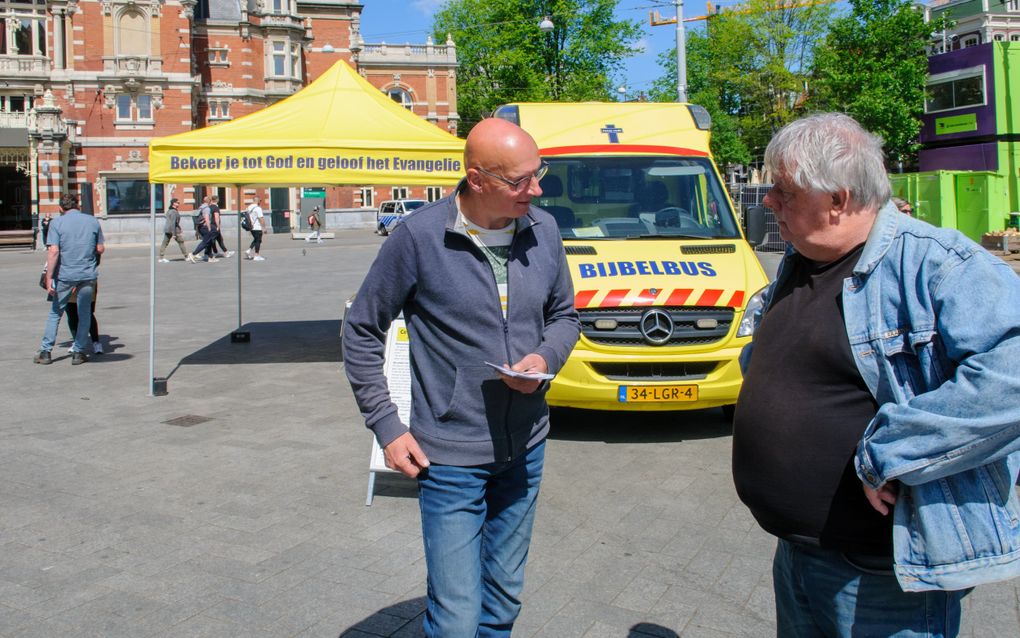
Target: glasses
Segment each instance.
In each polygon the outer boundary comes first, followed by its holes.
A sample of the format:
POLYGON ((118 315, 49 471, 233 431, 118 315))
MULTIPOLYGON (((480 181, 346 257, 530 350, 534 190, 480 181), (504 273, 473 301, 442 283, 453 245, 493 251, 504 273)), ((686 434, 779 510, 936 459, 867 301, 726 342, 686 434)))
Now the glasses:
POLYGON ((536 172, 515 180, 508 179, 498 174, 489 171, 479 166, 475 167, 479 172, 494 178, 507 185, 512 191, 516 192, 522 190, 527 187, 532 179, 539 181, 545 176, 549 169, 549 164, 543 161, 536 172))

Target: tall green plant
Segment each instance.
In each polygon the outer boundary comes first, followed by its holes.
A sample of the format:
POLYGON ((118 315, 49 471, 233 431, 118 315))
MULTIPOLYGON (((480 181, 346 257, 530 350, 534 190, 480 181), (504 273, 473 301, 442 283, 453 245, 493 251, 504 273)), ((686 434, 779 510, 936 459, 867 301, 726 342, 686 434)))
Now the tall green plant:
POLYGON ((866 128, 882 137, 890 167, 900 163, 913 164, 919 146, 918 139, 924 107, 927 72, 927 47, 935 30, 941 28, 940 23, 925 23, 922 13, 908 0, 851 0, 851 13, 833 22, 827 40, 817 53, 814 68, 814 89, 809 104, 814 110, 833 110, 847 113, 856 118, 866 128))
POLYGON ((458 70, 458 110, 464 124, 463 133, 500 104, 518 101, 574 101, 615 99, 613 80, 622 68, 624 59, 636 53, 635 44, 641 33, 637 23, 614 18, 615 0, 449 0, 435 16, 434 28, 436 40, 443 41, 449 33, 457 46, 458 70), (548 34, 539 30, 538 23, 545 15, 552 20, 554 27, 548 34))

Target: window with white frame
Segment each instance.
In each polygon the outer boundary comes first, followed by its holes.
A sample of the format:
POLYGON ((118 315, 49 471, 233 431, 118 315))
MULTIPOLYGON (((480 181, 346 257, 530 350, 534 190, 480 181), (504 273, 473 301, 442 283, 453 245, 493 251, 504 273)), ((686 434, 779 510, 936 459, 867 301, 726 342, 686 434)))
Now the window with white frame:
POLYGON ((271 42, 269 49, 269 77, 300 79, 302 74, 301 55, 301 44, 280 40, 271 42))
POLYGON ((426 188, 426 197, 427 201, 432 202, 437 201, 443 197, 443 191, 442 187, 436 186, 430 186, 426 188))
POLYGON ((980 37, 977 35, 971 35, 964 38, 961 43, 961 48, 967 48, 980 45, 980 37))
POLYGON ((47 54, 47 44, 46 17, 37 15, 12 13, 14 14, 0 18, 0 55, 43 56, 47 54))
POLYGON ((210 66, 229 66, 228 53, 229 55, 229 48, 217 46, 208 48, 208 57, 210 66))
POLYGON ((391 187, 391 199, 408 199, 408 192, 409 192, 407 187, 391 187))
POLYGON ((409 92, 399 87, 394 87, 386 90, 386 94, 394 101, 408 109, 412 109, 413 105, 413 100, 409 92))
POLYGON ((999 42, 1004 41, 1005 39, 1005 35, 1001 33, 995 33, 993 37, 994 41, 999 42))
POLYGON ((34 96, 16 95, 0 95, 0 112, 22 113, 26 112, 32 108, 34 103, 34 96))
POLYGON ((1020 12, 1020 0, 1007 0, 1006 5, 1007 10, 1011 12, 1020 12))
POLYGON ((210 99, 208 103, 209 107, 209 120, 225 120, 230 119, 230 115, 229 111, 231 101, 227 99, 210 99))
POLYGON ((364 208, 375 208, 375 190, 371 187, 365 187, 360 189, 361 201, 361 206, 364 208))
POLYGON ((153 122, 153 105, 152 96, 145 94, 134 96, 127 93, 117 94, 115 107, 116 111, 116 121, 120 123, 133 122, 153 122))
POLYGON ((282 15, 295 13, 291 5, 291 0, 272 0, 266 3, 272 14, 282 15))
POLYGON ((986 103, 985 90, 985 66, 977 66, 935 75, 928 77, 927 90, 928 95, 925 106, 925 113, 932 113, 982 105, 986 103))
POLYGON ((1010 37, 1010 41, 1015 42, 1016 42, 1020 41, 1020 34, 1012 34, 1010 37))

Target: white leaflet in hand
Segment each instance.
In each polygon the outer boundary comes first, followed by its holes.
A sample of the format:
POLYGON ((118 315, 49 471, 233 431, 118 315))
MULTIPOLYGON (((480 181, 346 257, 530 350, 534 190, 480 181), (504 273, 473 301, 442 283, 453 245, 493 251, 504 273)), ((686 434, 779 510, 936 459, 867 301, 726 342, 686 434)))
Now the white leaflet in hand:
POLYGON ((549 380, 553 379, 555 375, 546 373, 536 372, 516 372, 497 364, 485 361, 485 364, 497 370, 503 375, 514 378, 520 378, 532 380, 549 380))

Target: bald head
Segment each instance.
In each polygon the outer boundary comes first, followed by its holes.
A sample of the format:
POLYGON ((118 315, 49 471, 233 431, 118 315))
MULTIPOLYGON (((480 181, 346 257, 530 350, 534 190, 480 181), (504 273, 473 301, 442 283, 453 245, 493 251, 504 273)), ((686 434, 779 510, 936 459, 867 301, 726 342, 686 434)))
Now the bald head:
POLYGON ((484 119, 472 129, 467 138, 465 148, 466 186, 457 194, 461 210, 470 221, 487 228, 501 228, 528 212, 532 198, 540 196, 542 192, 536 175, 541 165, 538 147, 533 138, 517 125, 501 119, 484 119))
POLYGON ((518 126, 508 121, 496 118, 487 118, 478 123, 467 136, 465 147, 465 166, 468 168, 480 166, 489 170, 500 170, 506 168, 507 164, 529 156, 538 157, 538 148, 532 137, 518 126))

